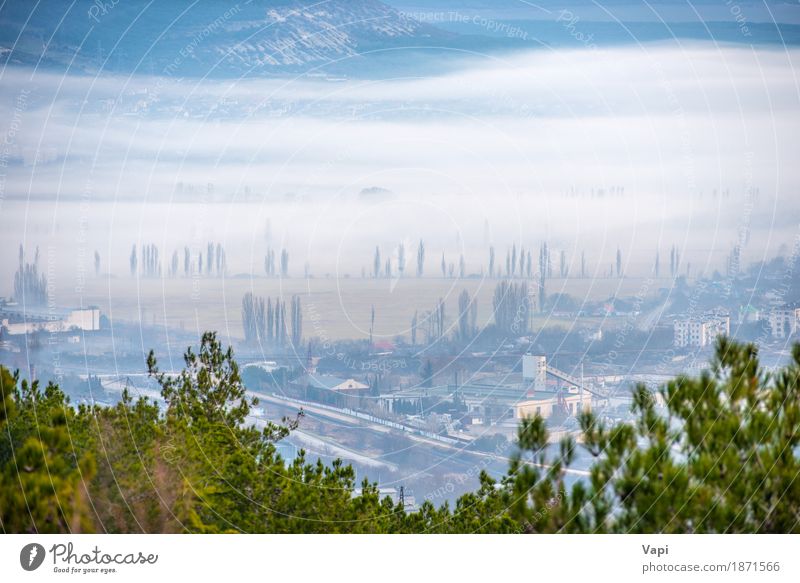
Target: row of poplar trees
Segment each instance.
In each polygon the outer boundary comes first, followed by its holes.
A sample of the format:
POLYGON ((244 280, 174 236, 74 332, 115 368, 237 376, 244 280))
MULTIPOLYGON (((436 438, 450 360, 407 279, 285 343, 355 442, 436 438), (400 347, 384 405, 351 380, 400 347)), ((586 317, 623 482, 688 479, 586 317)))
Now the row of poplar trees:
POLYGON ((287 305, 285 300, 258 297, 248 291, 242 298, 242 322, 246 343, 273 343, 279 346, 285 346, 289 341, 293 347, 300 347, 302 338, 302 309, 300 297, 294 294, 290 300, 287 319, 287 305))

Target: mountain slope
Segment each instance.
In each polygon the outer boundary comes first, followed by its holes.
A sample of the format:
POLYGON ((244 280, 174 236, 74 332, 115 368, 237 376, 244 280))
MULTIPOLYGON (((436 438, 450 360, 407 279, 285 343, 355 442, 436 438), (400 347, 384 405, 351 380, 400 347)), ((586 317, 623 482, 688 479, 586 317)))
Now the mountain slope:
POLYGON ((154 2, 147 0, 130 0, 101 3, 94 0, 79 0, 73 4, 68 2, 50 2, 45 6, 18 1, 7 2, 0 11, 0 54, 6 64, 54 67, 93 73, 103 70, 124 73, 141 73, 177 76, 211 76, 268 75, 285 72, 297 72, 343 60, 359 60, 359 55, 366 52, 400 47, 435 44, 454 36, 408 18, 378 0, 328 0, 317 2, 294 0, 257 0, 235 3, 219 0, 154 2))

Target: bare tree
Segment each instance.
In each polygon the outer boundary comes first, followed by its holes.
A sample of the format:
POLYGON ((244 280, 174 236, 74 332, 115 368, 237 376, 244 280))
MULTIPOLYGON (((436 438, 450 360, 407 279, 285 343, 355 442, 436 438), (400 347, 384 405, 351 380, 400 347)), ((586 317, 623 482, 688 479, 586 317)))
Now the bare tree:
POLYGON ((493 302, 495 325, 499 331, 510 336, 519 336, 527 333, 530 328, 531 309, 527 283, 514 283, 507 281, 502 281, 495 287, 493 302))
POLYGON ((266 276, 271 277, 276 274, 275 263, 275 250, 268 248, 265 257, 265 265, 264 265, 266 276))
POLYGON ((281 263, 281 277, 288 277, 289 261, 289 255, 287 250, 283 249, 281 252, 280 265, 281 263))
POLYGON ((266 340, 266 336, 265 303, 263 298, 259 298, 249 292, 244 295, 242 302, 242 322, 246 342, 257 343, 266 340))
POLYGON ((463 290, 459 296, 458 301, 459 308, 457 337, 460 342, 469 342, 474 336, 476 332, 476 327, 477 305, 475 298, 471 298, 468 290, 463 290))
POLYGON ((511 277, 514 277, 516 273, 517 261, 517 252, 516 245, 515 242, 512 246, 511 259, 511 274, 510 272, 511 277))
POLYGON ((581 278, 585 278, 586 276, 586 268, 585 253, 583 250, 581 253, 581 278))
POLYGON ((679 252, 677 247, 673 245, 670 252, 670 274, 672 278, 676 277, 678 273, 680 262, 679 252))
POLYGON ((370 325, 369 330, 369 344, 368 351, 371 355, 373 346, 373 338, 375 318, 375 309, 373 304, 371 307, 370 325))
POLYGON ((17 301, 26 305, 44 305, 47 301, 47 280, 45 275, 39 273, 39 249, 37 246, 32 264, 24 261, 24 254, 23 245, 19 246, 19 265, 14 277, 14 294, 17 301))
POLYGON ((417 277, 422 277, 424 272, 425 254, 425 248, 424 243, 421 238, 420 240, 417 252, 417 277))
POLYGON ((131 253, 129 259, 129 263, 131 276, 135 276, 137 272, 137 254, 136 245, 134 244, 132 248, 131 253))
POLYGON ((405 245, 401 242, 398 246, 398 267, 399 277, 402 278, 404 273, 406 260, 405 255, 405 245))
POLYGON ((539 261, 539 305, 542 310, 544 307, 546 296, 546 281, 549 274, 549 253, 546 242, 540 246, 539 261))
POLYGON ((275 337, 275 312, 271 298, 267 298, 266 311, 266 338, 268 342, 272 342, 275 337))
POLYGON ((300 297, 295 295, 291 300, 291 334, 292 346, 296 349, 301 346, 302 334, 302 311, 300 297))
POLYGON ((445 329, 445 305, 444 300, 440 297, 436 310, 436 331, 437 329, 436 337, 440 338, 444 335, 445 329))

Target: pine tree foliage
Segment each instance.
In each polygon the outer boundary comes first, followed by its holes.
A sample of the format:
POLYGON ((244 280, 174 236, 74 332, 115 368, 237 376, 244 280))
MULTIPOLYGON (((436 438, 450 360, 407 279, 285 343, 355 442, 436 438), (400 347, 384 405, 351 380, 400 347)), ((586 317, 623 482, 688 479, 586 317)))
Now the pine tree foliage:
MULTIPOLYGON (((134 400, 126 389, 116 406, 73 405, 55 384, 28 383, 0 367, 0 529, 17 533, 119 532, 428 533, 797 533, 800 526, 800 345, 794 347, 789 365, 770 373, 760 367, 756 347, 720 338, 710 368, 697 377, 679 376, 660 388, 658 400, 644 385, 636 388, 633 400, 634 421, 610 426, 589 410, 580 414, 581 439, 567 437, 554 447, 540 416, 521 420, 515 445, 509 445, 509 472, 498 481, 483 473, 476 490, 439 507, 427 500, 413 513, 379 493, 377 485, 366 480, 356 484, 354 469, 339 461, 326 465, 301 453, 289 464, 278 455, 275 444, 297 428, 303 415, 257 428, 250 415, 257 401, 245 388, 232 352, 211 333, 204 334, 197 349, 186 349, 182 371, 162 372, 151 352, 147 368, 160 387, 164 405, 144 398, 134 400), (581 449, 593 459, 587 479, 567 481, 566 475, 581 449)), ((435 370, 428 359, 419 371, 422 382, 431 383, 435 370)))

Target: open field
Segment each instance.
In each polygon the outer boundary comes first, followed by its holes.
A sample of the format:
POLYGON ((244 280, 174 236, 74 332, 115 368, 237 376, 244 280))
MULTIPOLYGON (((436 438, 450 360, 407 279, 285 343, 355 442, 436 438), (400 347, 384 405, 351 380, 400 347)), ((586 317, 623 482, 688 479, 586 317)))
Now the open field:
MULTIPOLYGON (((375 306, 375 340, 388 339, 410 335, 410 323, 415 311, 419 312, 421 321, 424 312, 433 308, 440 297, 445 300, 448 325, 454 325, 459 294, 464 288, 478 297, 478 320, 481 325, 492 321, 492 297, 497 280, 483 279, 404 278, 400 280, 374 279, 293 278, 285 279, 249 278, 172 278, 158 279, 104 278, 88 278, 80 295, 70 288, 58 289, 58 304, 64 306, 97 305, 110 319, 198 331, 212 329, 231 337, 242 337, 241 300, 247 291, 263 297, 288 299, 295 294, 301 296, 304 316, 304 336, 327 339, 366 338, 369 333, 371 306, 375 306)), ((669 283, 666 279, 655 282, 638 278, 597 278, 593 279, 554 279, 549 282, 548 294, 567 293, 576 298, 596 301, 616 295, 622 297, 636 295, 644 290, 651 294, 669 283)), ((533 327, 572 325, 567 318, 546 318, 536 316, 533 327)), ((581 318, 582 325, 600 321, 596 318, 581 318)))

